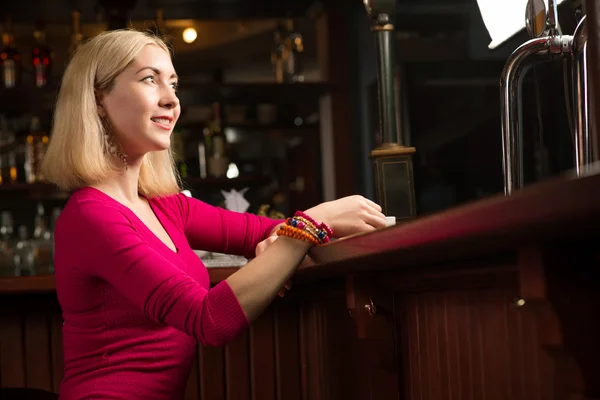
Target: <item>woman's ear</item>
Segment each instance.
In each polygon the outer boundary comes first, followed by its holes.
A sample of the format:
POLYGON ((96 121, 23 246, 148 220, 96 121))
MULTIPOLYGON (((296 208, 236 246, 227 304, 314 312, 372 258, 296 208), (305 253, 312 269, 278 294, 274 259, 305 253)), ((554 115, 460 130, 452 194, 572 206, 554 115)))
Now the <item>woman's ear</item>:
POLYGON ((98 103, 97 105, 97 109, 98 115, 102 118, 106 118, 106 112, 102 104, 98 103))
POLYGON ((107 114, 102 103, 102 97, 100 92, 96 91, 95 92, 95 97, 97 108, 98 115, 102 118, 105 118, 107 114))

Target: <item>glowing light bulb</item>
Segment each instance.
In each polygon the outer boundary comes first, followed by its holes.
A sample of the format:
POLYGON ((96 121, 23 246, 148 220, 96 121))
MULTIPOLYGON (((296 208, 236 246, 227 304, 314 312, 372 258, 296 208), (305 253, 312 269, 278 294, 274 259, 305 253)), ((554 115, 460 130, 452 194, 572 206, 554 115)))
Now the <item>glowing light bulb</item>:
POLYGON ((191 43, 195 41, 197 37, 197 31, 193 28, 186 28, 183 32, 183 40, 187 43, 191 43))

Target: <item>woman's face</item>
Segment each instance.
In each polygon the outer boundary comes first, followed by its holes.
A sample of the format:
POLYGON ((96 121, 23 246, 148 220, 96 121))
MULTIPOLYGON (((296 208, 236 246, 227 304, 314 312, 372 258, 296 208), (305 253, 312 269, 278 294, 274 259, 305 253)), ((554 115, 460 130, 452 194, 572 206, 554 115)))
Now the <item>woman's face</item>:
POLYGON ((99 112, 101 116, 107 117, 110 124, 111 134, 115 136, 127 156, 132 159, 141 157, 148 152, 168 149, 170 145, 170 136, 174 126, 180 114, 180 104, 176 95, 177 79, 169 54, 157 45, 146 45, 131 64, 120 74, 116 77, 112 90, 99 94, 99 112))

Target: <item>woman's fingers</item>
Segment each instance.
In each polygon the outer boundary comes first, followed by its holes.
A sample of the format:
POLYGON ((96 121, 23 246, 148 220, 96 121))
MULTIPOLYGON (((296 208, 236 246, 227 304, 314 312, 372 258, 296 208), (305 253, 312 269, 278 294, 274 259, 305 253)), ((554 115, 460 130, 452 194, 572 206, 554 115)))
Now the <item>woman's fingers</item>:
POLYGON ((382 209, 381 206, 371 200, 367 198, 363 198, 367 201, 365 202, 376 211, 380 213, 381 213, 382 209))
POLYGON ((385 216, 382 212, 382 210, 380 206, 372 201, 366 198, 364 198, 364 202, 362 204, 362 209, 366 210, 368 213, 381 218, 385 220, 385 216))
POLYGON ((261 253, 271 244, 279 237, 276 236, 269 236, 268 238, 262 241, 256 246, 255 251, 255 255, 257 256, 261 253))
POLYGON ((370 215, 366 216, 365 221, 367 223, 371 226, 377 229, 385 228, 386 226, 386 220, 384 215, 380 213, 378 215, 368 214, 370 215))

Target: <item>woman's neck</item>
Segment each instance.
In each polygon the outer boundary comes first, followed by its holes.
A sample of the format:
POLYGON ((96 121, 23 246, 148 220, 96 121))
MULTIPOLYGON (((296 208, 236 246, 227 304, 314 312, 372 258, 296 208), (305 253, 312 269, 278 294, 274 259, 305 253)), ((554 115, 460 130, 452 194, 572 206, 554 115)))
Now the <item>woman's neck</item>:
POLYGON ((140 162, 128 162, 127 166, 123 168, 113 177, 105 181, 92 186, 99 190, 100 190, 114 198, 116 200, 128 206, 133 207, 137 206, 139 204, 140 200, 138 189, 140 169, 141 169, 141 159, 140 162))

